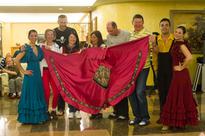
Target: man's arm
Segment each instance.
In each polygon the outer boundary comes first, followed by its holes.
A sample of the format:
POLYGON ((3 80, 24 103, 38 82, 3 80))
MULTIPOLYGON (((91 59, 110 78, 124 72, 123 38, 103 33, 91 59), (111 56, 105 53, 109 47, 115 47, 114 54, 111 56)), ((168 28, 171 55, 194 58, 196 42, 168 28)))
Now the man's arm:
POLYGON ((2 71, 2 72, 7 73, 13 75, 17 75, 17 72, 13 71, 3 68, 2 71))
POLYGON ((109 45, 111 45, 110 39, 108 35, 107 34, 106 43, 107 48, 109 45))

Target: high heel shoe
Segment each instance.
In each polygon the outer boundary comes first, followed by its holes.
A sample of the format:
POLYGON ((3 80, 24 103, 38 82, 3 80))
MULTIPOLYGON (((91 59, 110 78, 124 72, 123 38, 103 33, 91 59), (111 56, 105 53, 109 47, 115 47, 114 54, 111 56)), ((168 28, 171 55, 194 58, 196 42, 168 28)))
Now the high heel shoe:
POLYGON ((169 130, 169 126, 163 125, 162 129, 160 130, 165 131, 169 130))

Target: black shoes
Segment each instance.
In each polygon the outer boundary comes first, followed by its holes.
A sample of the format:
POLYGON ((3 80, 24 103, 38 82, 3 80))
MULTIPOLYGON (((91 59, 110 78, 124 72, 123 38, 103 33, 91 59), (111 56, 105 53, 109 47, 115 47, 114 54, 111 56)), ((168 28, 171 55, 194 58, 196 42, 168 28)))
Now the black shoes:
POLYGON ((103 117, 102 113, 97 113, 99 114, 92 114, 90 117, 90 119, 102 119, 103 117))
POLYGON ((161 124, 161 120, 159 118, 156 122, 157 124, 161 124))
POLYGON ((19 99, 20 97, 19 93, 9 93, 8 97, 11 99, 15 99, 15 98, 19 99))
POLYGON ((112 113, 108 116, 108 119, 117 119, 118 118, 116 114, 112 113))
POLYGON ((53 120, 59 119, 58 118, 56 114, 56 111, 51 111, 49 115, 50 119, 53 120))
POLYGON ((129 120, 129 117, 123 116, 119 115, 121 116, 117 116, 116 114, 112 113, 107 117, 110 119, 116 119, 116 121, 120 121, 129 120))

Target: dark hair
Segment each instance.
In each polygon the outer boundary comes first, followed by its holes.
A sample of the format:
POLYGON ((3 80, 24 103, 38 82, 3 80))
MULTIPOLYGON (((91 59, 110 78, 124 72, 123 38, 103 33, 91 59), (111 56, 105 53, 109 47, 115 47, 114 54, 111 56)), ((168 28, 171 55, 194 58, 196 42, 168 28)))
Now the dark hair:
POLYGON ((31 29, 30 31, 29 29, 28 35, 28 39, 30 35, 32 33, 37 33, 38 34, 36 30, 35 29, 31 29))
POLYGON ((68 45, 69 43, 69 38, 72 33, 76 38, 75 48, 76 48, 80 49, 79 44, 79 40, 77 32, 73 31, 72 30, 68 36, 68 45))
POLYGON ((144 19, 143 16, 139 14, 135 14, 133 17, 132 21, 133 23, 134 19, 139 18, 140 20, 141 18, 144 23, 144 19))
POLYGON ((116 22, 112 21, 111 20, 111 24, 113 28, 117 28, 117 26, 116 22))
POLYGON ((58 18, 58 19, 61 18, 67 18, 67 16, 62 14, 63 15, 59 15, 58 18))
POLYGON ((97 44, 99 48, 103 43, 104 45, 104 43, 101 32, 99 31, 93 31, 90 36, 94 35, 93 34, 97 37, 98 41, 98 42, 97 44))
POLYGON ((183 32, 184 35, 186 32, 186 28, 183 26, 178 26, 177 28, 181 29, 183 32))
POLYGON ((157 32, 152 32, 152 34, 158 36, 160 34, 157 32))
POLYGON ((160 22, 160 23, 165 21, 169 23, 169 26, 171 26, 171 23, 169 19, 167 18, 162 18, 160 22))

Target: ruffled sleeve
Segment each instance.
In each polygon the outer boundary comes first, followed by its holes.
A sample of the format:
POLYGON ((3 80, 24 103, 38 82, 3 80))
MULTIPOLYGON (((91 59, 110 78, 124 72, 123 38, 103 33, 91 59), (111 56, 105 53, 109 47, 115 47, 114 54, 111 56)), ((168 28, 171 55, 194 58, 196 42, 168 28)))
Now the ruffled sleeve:
POLYGON ((23 58, 21 59, 21 63, 27 63, 29 59, 29 55, 30 57, 29 52, 32 51, 29 45, 27 44, 25 44, 24 46, 24 50, 23 48, 20 52, 25 52, 25 54, 23 58))

